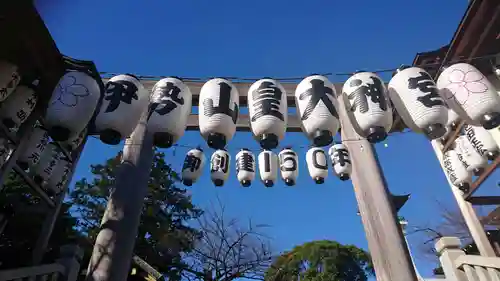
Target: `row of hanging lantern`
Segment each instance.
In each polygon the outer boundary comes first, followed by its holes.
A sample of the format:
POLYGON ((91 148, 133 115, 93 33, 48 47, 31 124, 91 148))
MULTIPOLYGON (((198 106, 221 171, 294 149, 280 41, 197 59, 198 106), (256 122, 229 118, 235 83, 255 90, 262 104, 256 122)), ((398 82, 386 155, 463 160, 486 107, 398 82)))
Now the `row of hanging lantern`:
MULTIPOLYGON (((277 155, 272 151, 266 149, 259 153, 256 160, 254 153, 247 149, 243 149, 237 153, 235 162, 237 178, 241 185, 245 187, 249 187, 255 178, 257 163, 258 165, 260 178, 266 187, 272 187, 277 181, 279 171, 281 177, 287 186, 294 186, 299 173, 298 161, 299 161, 297 153, 290 148, 285 148, 277 155)), ((185 185, 190 186, 199 179, 203 172, 206 160, 202 148, 196 148, 189 151, 186 155, 182 169, 182 180, 185 185)), ((312 179, 318 184, 323 184, 328 175, 328 157, 323 149, 318 147, 311 147, 306 154, 306 161, 309 173, 312 179)), ((215 186, 222 186, 229 177, 231 157, 229 153, 223 149, 218 149, 212 155, 210 159, 210 173, 211 179, 215 186)), ((351 163, 347 147, 343 144, 336 144, 331 146, 328 152, 331 161, 334 174, 344 181, 349 179, 351 170, 351 163)))
POLYGON ((474 126, 467 124, 462 127, 461 135, 454 141, 453 148, 445 152, 443 156, 443 164, 445 172, 450 182, 466 193, 470 187, 472 176, 479 176, 488 165, 488 160, 494 160, 500 154, 500 149, 490 133, 484 128, 480 126, 474 126))

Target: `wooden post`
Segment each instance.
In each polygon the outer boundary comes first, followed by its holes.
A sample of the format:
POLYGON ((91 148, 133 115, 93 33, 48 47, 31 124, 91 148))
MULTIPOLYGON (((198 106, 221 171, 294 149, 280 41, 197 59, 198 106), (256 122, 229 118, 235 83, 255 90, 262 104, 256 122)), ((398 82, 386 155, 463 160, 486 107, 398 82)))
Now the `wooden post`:
POLYGON ((348 147, 352 163, 352 170, 351 177, 360 213, 368 242, 369 251, 371 255, 378 281, 392 281, 397 280, 416 281, 417 278, 404 237, 395 212, 391 203, 391 198, 373 148, 370 143, 355 132, 343 105, 343 97, 339 97, 339 112, 341 120, 341 133, 344 144, 348 147))
POLYGON ((97 281, 125 281, 129 272, 143 204, 144 198, 147 193, 149 175, 153 159, 153 138, 147 131, 147 111, 145 111, 130 138, 126 140, 121 164, 117 173, 115 186, 110 195, 105 213, 101 223, 101 229, 97 237, 88 269, 86 280, 97 281))
POLYGON ((442 237, 435 243, 435 248, 439 256, 439 259, 447 280, 466 281, 467 279, 464 273, 456 269, 455 261, 459 256, 465 255, 464 251, 460 248, 461 244, 459 239, 455 237, 442 237))

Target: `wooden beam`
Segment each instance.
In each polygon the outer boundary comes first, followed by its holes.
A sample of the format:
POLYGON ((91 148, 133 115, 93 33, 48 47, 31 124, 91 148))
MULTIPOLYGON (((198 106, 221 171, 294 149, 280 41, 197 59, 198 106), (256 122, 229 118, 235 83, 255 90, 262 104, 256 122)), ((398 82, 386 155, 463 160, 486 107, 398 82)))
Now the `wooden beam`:
POLYGON ((463 195, 464 199, 467 200, 471 197, 473 193, 477 191, 477 190, 480 186, 496 169, 500 163, 500 156, 497 156, 497 157, 483 172, 472 184, 468 192, 463 195))
POLYGON ((460 134, 462 128, 465 124, 464 120, 463 122, 462 120, 458 125, 456 129, 451 133, 450 133, 446 139, 446 141, 443 145, 443 150, 442 148, 443 153, 450 149, 454 142, 458 137, 460 134))
POLYGON ((500 205, 500 196, 474 196, 469 198, 468 199, 468 200, 471 204, 476 205, 500 205))

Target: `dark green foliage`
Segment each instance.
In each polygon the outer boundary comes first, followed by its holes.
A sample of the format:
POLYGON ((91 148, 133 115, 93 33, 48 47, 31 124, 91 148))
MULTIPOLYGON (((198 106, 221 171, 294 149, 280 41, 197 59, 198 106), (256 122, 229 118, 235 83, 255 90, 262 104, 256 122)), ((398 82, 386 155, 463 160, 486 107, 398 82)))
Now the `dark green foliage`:
POLYGON ((324 240, 310 242, 300 245, 278 257, 267 271, 265 277, 265 281, 365 281, 369 276, 374 274, 373 268, 371 264, 369 254, 363 250, 351 245, 343 245, 334 241, 324 240))
MULTIPOLYGON (((165 161, 163 152, 155 152, 154 160, 150 174, 148 195, 144 199, 141 221, 134 251, 136 254, 160 272, 169 272, 171 280, 178 280, 180 273, 177 269, 182 265, 181 253, 191 251, 198 234, 196 230, 188 226, 187 222, 200 216, 203 213, 192 204, 191 197, 187 194, 185 189, 178 188, 175 184, 179 180, 178 176, 165 161)), ((114 158, 107 160, 104 165, 92 165, 90 169, 95 178, 91 181, 83 179, 76 183, 74 190, 70 194, 73 214, 78 218, 78 230, 87 235, 89 240, 93 243, 99 230, 100 221, 104 213, 109 195, 114 183, 118 165, 120 164, 121 154, 114 158)), ((87 248, 86 262, 92 249, 87 248)))

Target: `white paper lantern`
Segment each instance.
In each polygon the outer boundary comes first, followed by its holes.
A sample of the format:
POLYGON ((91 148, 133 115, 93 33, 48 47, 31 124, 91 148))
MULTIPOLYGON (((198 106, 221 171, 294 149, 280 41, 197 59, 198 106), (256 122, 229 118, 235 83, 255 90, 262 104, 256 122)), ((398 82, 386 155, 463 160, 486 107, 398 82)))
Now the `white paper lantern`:
POLYGON ((118 144, 121 140, 128 137, 134 130, 137 125, 142 114, 147 109, 149 102, 149 94, 144 87, 138 78, 130 74, 123 74, 112 77, 106 84, 104 96, 100 110, 95 122, 96 128, 100 133, 100 137, 101 141, 107 144, 114 145, 118 144))
POLYGON ((68 174, 71 168, 71 166, 68 160, 61 152, 57 156, 57 162, 52 170, 51 176, 47 180, 45 188, 51 195, 56 195, 63 191, 64 185, 66 183, 68 174))
POLYGON ((10 143, 8 139, 2 138, 0 138, 0 168, 7 162, 11 155, 14 149, 14 145, 10 143))
POLYGON ((350 77, 344 84, 343 89, 344 102, 346 110, 356 132, 360 135, 367 138, 372 143, 380 142, 386 138, 392 126, 393 118, 391 105, 387 95, 386 87, 380 77, 374 73, 368 72, 359 72, 350 77))
POLYGON ((72 151, 80 146, 85 138, 87 134, 88 129, 86 127, 85 129, 81 131, 78 135, 66 141, 61 143, 61 145, 69 151, 72 151))
POLYGON ((51 176, 53 171, 57 165, 60 155, 60 151, 54 143, 49 143, 43 152, 37 165, 35 166, 33 178, 34 182, 40 185, 44 185, 48 180, 51 176))
POLYGON ((312 147, 307 151, 306 156, 306 162, 310 176, 314 180, 316 184, 322 184, 328 176, 328 164, 327 157, 323 149, 316 147, 312 147))
POLYGON ((200 148, 190 149, 186 155, 183 165, 182 170, 182 175, 183 185, 190 186, 198 180, 202 173, 206 160, 203 150, 200 148))
POLYGON ((278 159, 276 154, 269 150, 265 150, 258 154, 258 158, 259 172, 261 180, 266 187, 272 187, 277 178, 278 166, 278 159))
POLYGON ((210 165, 211 179, 215 186, 223 186, 229 175, 230 167, 230 155, 226 150, 219 149, 214 152, 211 157, 210 165))
POLYGON ((332 163, 334 173, 341 181, 349 180, 352 168, 352 165, 348 149, 344 144, 340 143, 331 146, 328 152, 332 163))
POLYGON ((338 112, 338 106, 337 96, 334 85, 325 77, 320 75, 313 75, 306 78, 299 83, 295 92, 295 97, 297 108, 297 115, 301 121, 301 125, 308 138, 312 140, 315 146, 325 146, 331 143, 340 126, 338 112))
POLYGON ((153 87, 149 109, 148 131, 154 134, 154 144, 159 147, 164 148, 170 147, 182 137, 186 128, 188 118, 191 112, 192 102, 192 95, 188 86, 179 79, 174 77, 170 77, 159 80, 153 87))
POLYGON ((449 150, 443 154, 443 166, 446 174, 451 183, 460 189, 461 191, 466 192, 470 189, 470 174, 460 160, 456 151, 452 150, 449 150))
POLYGON ((472 173, 477 176, 481 174, 488 163, 487 159, 483 157, 476 151, 472 145, 465 136, 459 136, 455 141, 455 150, 462 164, 466 167, 467 171, 472 173))
POLYGON ((282 85, 276 80, 268 78, 264 78, 252 84, 248 91, 248 105, 251 128, 255 138, 258 140, 262 148, 267 149, 272 149, 277 147, 280 141, 285 135, 287 120, 287 97, 286 92, 282 85))
POLYGON ((0 61, 0 102, 3 101, 12 93, 19 83, 21 79, 20 75, 18 72, 18 67, 10 62, 4 61, 0 61))
POLYGON ((406 125, 416 132, 422 132, 431 139, 441 138, 446 132, 446 124, 448 116, 448 108, 441 97, 433 79, 424 69, 416 67, 408 67, 410 68, 401 69, 395 74, 388 84, 389 96, 393 103, 397 111, 406 125))
POLYGON ((202 87, 199 96, 199 124, 200 132, 211 148, 220 149, 224 148, 227 143, 231 140, 236 130, 236 126, 239 110, 239 94, 237 89, 229 80, 218 78, 207 81, 202 87))
POLYGON ((31 167, 35 165, 39 162, 41 156, 45 148, 49 142, 49 135, 47 131, 42 129, 38 126, 35 126, 29 138, 28 142, 24 148, 24 151, 20 155, 17 160, 18 165, 22 170, 26 170, 31 167))
POLYGON ((12 95, 1 104, 0 112, 0 116, 4 125, 8 128, 18 127, 25 122, 32 112, 36 105, 37 101, 37 96, 35 92, 35 86, 30 84, 31 85, 24 85, 20 84, 15 90, 12 95))
POLYGON ((85 128, 91 119, 95 111, 101 95, 101 90, 96 80, 87 74, 82 72, 72 71, 63 75, 54 89, 44 120, 44 125, 49 131, 50 136, 56 141, 65 141, 75 136, 85 128))
POLYGON ((479 154, 486 158, 490 160, 494 160, 498 156, 499 152, 499 148, 497 144, 492 136, 487 130, 480 126, 473 126, 466 123, 463 127, 464 134, 475 149, 479 154))
POLYGON ((290 148, 285 148, 278 154, 280 169, 281 177, 287 186, 291 186, 295 185, 299 173, 298 158, 297 153, 290 148))
POLYGON ((500 125, 500 97, 491 83, 478 69, 471 65, 466 63, 457 63, 446 68, 440 75, 437 81, 437 85, 443 98, 452 109, 457 112, 461 118, 475 125, 481 125, 487 129, 492 129, 500 125))
POLYGON ((256 163, 255 155, 250 151, 245 148, 237 153, 236 158, 236 166, 237 178, 241 185, 245 187, 250 186, 255 177, 256 163))

